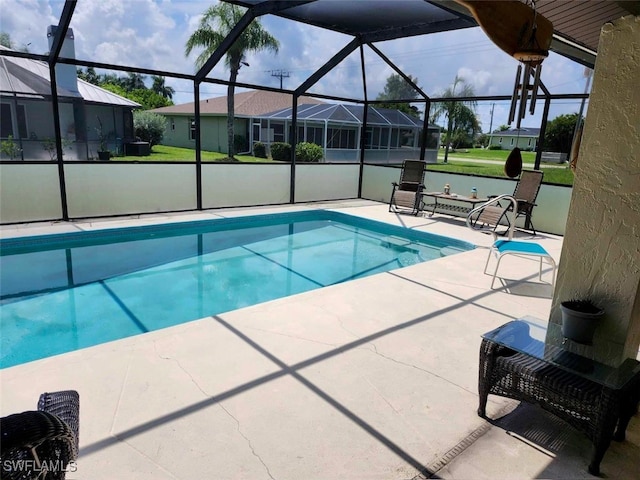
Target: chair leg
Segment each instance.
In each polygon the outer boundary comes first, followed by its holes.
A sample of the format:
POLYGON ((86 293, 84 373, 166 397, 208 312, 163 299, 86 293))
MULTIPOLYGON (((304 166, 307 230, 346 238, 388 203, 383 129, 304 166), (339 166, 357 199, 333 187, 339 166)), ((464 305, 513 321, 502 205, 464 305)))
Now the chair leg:
POLYGON ((389 209, 388 211, 390 212, 394 211, 393 207, 395 196, 396 187, 395 184, 392 188, 392 192, 389 203, 389 209))
POLYGON ((492 282, 490 288, 493 289, 494 287, 494 283, 496 278, 499 265, 502 258, 502 256, 498 256, 496 267, 493 275, 492 282))
POLYGON ((485 265, 484 272, 482 273, 487 274, 487 270, 489 262, 490 259, 493 252, 493 247, 490 247, 489 251, 485 265))
POLYGON ((542 282, 542 274, 543 258, 544 257, 540 256, 539 267, 539 281, 542 282))

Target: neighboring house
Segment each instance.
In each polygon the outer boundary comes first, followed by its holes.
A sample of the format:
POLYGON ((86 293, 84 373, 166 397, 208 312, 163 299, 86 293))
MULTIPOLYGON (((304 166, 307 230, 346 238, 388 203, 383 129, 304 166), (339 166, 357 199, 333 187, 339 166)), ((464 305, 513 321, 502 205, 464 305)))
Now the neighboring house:
MULTIPOLYGON (((242 143, 243 148, 236 148, 237 153, 249 153, 255 140, 250 128, 254 119, 264 114, 292 106, 292 96, 286 93, 251 90, 234 95, 234 135, 243 139, 242 143)), ((201 131, 201 146, 203 150, 228 153, 227 118, 227 96, 221 96, 200 101, 201 131)), ((187 148, 195 148, 195 131, 194 102, 158 108, 150 111, 166 116, 167 126, 162 143, 166 145, 187 148)), ((312 97, 300 96, 299 104, 323 104, 325 103, 312 97)))
MULTIPOLYGON (((96 158, 99 145, 99 130, 101 122, 108 149, 112 151, 121 151, 124 143, 134 138, 132 110, 141 106, 137 103, 77 78, 76 67, 72 65, 58 64, 56 68, 56 78, 59 107, 60 126, 65 160, 84 160, 96 158)), ((13 160, 55 160, 55 135, 49 69, 45 62, 22 58, 2 56, 0 62, 0 141, 6 141, 10 135, 18 148, 18 156, 13 160)), ((75 57, 73 30, 69 29, 61 51, 62 57, 75 57)), ((53 35, 48 35, 51 43, 53 35)), ((2 160, 10 160, 4 155, 2 160)))
POLYGON ((521 127, 520 129, 512 129, 501 131, 497 131, 497 130, 490 134, 491 138, 489 145, 497 145, 504 149, 509 150, 517 147, 524 151, 535 151, 537 148, 540 132, 540 128, 521 127))
MULTIPOLYGON (((297 114, 298 134, 298 142, 305 141, 320 145, 324 151, 324 161, 339 162, 354 162, 359 161, 364 105, 336 104, 323 105, 299 105, 297 114)), ((407 159, 418 159, 420 152, 420 133, 423 127, 423 121, 398 110, 369 107, 367 114, 367 129, 365 139, 365 161, 376 163, 399 163, 407 159)), ((282 110, 270 113, 254 120, 253 139, 257 137, 266 144, 276 141, 288 142, 291 130, 292 106, 282 110)), ((436 163, 440 132, 440 127, 436 125, 428 126, 425 160, 430 163, 436 163)))
MULTIPOLYGON (((359 157, 363 106, 327 103, 308 96, 301 96, 298 100, 298 141, 314 142, 324 148, 324 161, 357 161, 359 157)), ((252 90, 236 94, 234 98, 234 132, 242 148, 236 153, 251 153, 253 143, 260 141, 268 146, 274 142, 290 142, 292 96, 285 93, 252 90)), ((398 111, 369 107, 366 160, 395 163, 408 158, 419 158, 419 133, 423 125, 422 121, 398 111)), ((227 97, 223 96, 200 101, 202 150, 227 153, 227 97)), ((167 127, 162 144, 195 149, 195 131, 194 102, 153 109, 152 111, 167 117, 167 127)), ((436 162, 439 133, 439 127, 430 125, 428 141, 428 161, 436 162)))

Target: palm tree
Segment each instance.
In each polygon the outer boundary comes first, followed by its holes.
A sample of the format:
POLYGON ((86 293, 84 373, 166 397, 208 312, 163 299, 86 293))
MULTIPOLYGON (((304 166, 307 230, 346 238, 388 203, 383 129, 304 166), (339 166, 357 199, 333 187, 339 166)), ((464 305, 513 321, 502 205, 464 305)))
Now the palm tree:
MULTIPOLYGON (((270 50, 278 53, 279 43, 276 39, 263 29, 258 19, 254 19, 226 53, 225 62, 230 71, 227 99, 228 114, 227 119, 228 145, 228 156, 233 159, 234 151, 234 101, 235 83, 241 66, 246 65, 245 56, 247 52, 265 50, 270 50)), ((195 47, 204 47, 204 49, 196 59, 196 64, 198 68, 202 67, 211 56, 219 47, 234 27, 241 19, 245 10, 235 5, 223 3, 207 8, 196 31, 191 35, 186 44, 185 55, 188 56, 195 47)))
POLYGON ((165 78, 162 76, 152 76, 153 83, 151 90, 157 93, 163 97, 172 100, 172 97, 175 91, 172 87, 165 85, 165 78))
MULTIPOLYGON (((455 101, 456 100, 442 102, 434 112, 431 119, 433 123, 444 114, 447 119, 447 139, 445 152, 444 163, 448 163, 448 154, 458 117, 463 116, 467 113, 462 107, 466 107, 473 110, 477 106, 477 102, 473 100, 455 101)), ((445 90, 442 95, 443 98, 468 97, 475 97, 475 92, 473 86, 467 84, 463 78, 456 75, 453 85, 445 90), (458 84, 461 84, 461 88, 456 91, 458 84)))

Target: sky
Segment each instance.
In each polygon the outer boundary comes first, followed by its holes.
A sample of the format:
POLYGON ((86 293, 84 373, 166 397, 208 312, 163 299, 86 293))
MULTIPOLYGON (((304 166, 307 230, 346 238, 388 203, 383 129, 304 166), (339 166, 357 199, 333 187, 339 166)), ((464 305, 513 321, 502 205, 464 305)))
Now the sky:
MULTIPOLYGON (((217 0, 78 0, 71 24, 74 33, 76 58, 119 65, 190 74, 195 72, 195 59, 198 52, 185 56, 185 42, 198 25, 203 12, 217 0)), ((494 45, 479 28, 473 28, 377 43, 377 47, 407 74, 412 76, 427 95, 437 97, 452 84, 457 74, 473 87, 477 95, 511 95, 518 63, 494 45)), ((280 42, 279 53, 263 52, 249 55, 246 60, 249 65, 241 68, 237 81, 278 88, 281 79, 273 74, 282 71, 289 77, 282 78, 283 88, 293 90, 351 40, 348 36, 272 16, 261 18, 262 26, 280 42)), ((64 5, 63 0, 0 0, 0 31, 8 33, 16 49, 28 48, 31 53, 44 53, 48 51, 47 26, 57 24, 64 5)), ((341 97, 360 98, 363 90, 359 51, 355 51, 310 90, 310 92, 341 97)), ((583 66, 552 52, 543 64, 542 81, 552 94, 583 93, 587 82, 583 66)), ((369 49, 365 54, 367 69, 367 91, 369 98, 374 98, 383 91, 387 78, 396 72, 369 49)), ((477 105, 476 111, 484 133, 508 122, 509 102, 486 102, 477 105)), ((173 100, 177 104, 193 101, 193 83, 188 81, 167 77, 165 83, 176 90, 173 100)), ((580 111, 580 100, 562 100, 551 103, 550 117, 580 111)), ((226 95, 225 85, 204 84, 200 92, 201 99, 226 95)), ((539 127, 543 105, 540 101, 535 114, 522 120, 523 127, 539 127)), ((228 80, 228 73, 222 61, 208 76, 228 80)))

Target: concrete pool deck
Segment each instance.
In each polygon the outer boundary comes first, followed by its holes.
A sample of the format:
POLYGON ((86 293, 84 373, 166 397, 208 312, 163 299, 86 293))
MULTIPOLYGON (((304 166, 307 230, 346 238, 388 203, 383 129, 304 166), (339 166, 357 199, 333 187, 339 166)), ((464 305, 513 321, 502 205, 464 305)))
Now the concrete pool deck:
MULTIPOLYGON (((76 472, 67 474, 69 479, 403 479, 438 478, 463 479, 594 478, 586 472, 591 448, 588 438, 539 409, 494 396, 489 397, 488 416, 497 420, 492 423, 477 416, 478 354, 481 334, 513 319, 528 315, 548 319, 552 295, 551 286, 537 282, 537 264, 528 259, 505 258, 498 274, 509 279, 506 288, 490 290, 491 277, 482 274, 491 237, 467 229, 462 221, 443 215, 416 217, 388 213, 387 205, 362 200, 277 207, 216 210, 192 213, 7 226, 0 228, 3 237, 306 209, 326 208, 466 240, 479 245, 476 250, 237 310, 138 336, 0 370, 1 416, 34 408, 41 392, 74 389, 81 393, 80 452, 76 472)), ((634 478, 638 474, 640 453, 640 419, 635 415, 623 443, 613 442, 600 467, 608 478, 634 478)), ((563 238, 539 233, 536 238, 558 262, 563 238)), ((543 280, 550 281, 550 269, 544 270, 543 280)), ((533 238, 521 233, 518 238, 533 238)))

